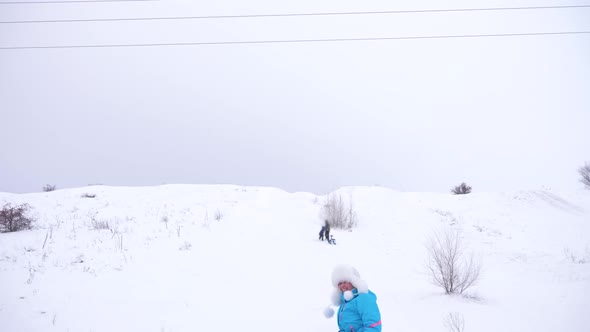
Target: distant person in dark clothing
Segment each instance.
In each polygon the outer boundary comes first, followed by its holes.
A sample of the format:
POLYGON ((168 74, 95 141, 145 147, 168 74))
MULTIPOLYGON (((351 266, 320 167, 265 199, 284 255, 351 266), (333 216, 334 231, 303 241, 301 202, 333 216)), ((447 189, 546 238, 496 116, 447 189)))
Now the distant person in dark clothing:
POLYGON ((323 228, 324 228, 324 235, 326 239, 326 240, 330 241, 330 226, 328 220, 325 220, 325 224, 323 228))
POLYGON ((322 227, 319 233, 319 239, 323 241, 324 239, 325 226, 322 226, 322 227))

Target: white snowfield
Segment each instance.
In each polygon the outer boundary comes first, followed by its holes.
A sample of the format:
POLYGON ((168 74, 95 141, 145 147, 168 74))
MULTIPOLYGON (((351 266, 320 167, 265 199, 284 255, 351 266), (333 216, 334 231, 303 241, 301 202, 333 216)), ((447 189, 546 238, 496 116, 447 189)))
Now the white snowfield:
POLYGON ((379 299, 384 332, 447 331, 443 322, 450 312, 464 317, 464 332, 585 332, 590 330, 590 191, 554 192, 548 190, 456 195, 441 193, 405 193, 379 187, 346 187, 334 192, 351 201, 360 221, 352 231, 332 229, 337 245, 333 246, 317 239, 322 222, 318 213, 326 197, 305 193, 289 193, 278 189, 224 185, 166 185, 155 187, 121 187, 95 186, 30 194, 0 193, 0 205, 28 203, 37 222, 33 230, 0 234, 0 332, 56 331, 121 332, 204 331, 337 332, 336 318, 326 319, 321 312, 330 304, 332 267, 342 263, 354 265, 379 299), (467 291, 468 296, 446 295, 442 289, 431 284, 425 265, 427 254, 424 244, 431 233, 449 228, 460 229, 466 254, 473 253, 483 266, 479 283, 467 291), (91 193, 95 198, 81 197, 91 193))

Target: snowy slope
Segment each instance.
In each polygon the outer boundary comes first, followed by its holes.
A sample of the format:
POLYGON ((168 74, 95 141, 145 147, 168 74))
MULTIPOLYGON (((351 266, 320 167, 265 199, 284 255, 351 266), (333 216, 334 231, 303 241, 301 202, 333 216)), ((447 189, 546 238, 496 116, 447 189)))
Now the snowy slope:
POLYGON ((35 230, 0 234, 0 331, 250 331, 337 331, 336 320, 323 318, 322 311, 330 302, 330 272, 337 263, 352 263, 377 295, 382 314, 384 331, 445 331, 443 320, 449 312, 460 312, 465 320, 465 331, 587 331, 590 321, 587 311, 590 306, 590 191, 567 192, 531 191, 461 195, 399 192, 379 187, 346 187, 334 192, 353 202, 360 221, 354 231, 332 230, 338 245, 330 246, 316 238, 322 223, 318 213, 324 197, 306 193, 288 193, 279 189, 222 185, 170 185, 155 187, 117 187, 95 186, 33 194, 0 193, 0 203, 29 203, 38 222, 35 230), (424 244, 431 232, 451 227, 461 230, 465 247, 483 262, 481 281, 469 292, 471 297, 447 296, 430 283, 424 266, 426 255, 424 244), (572 262, 572 255, 589 263, 572 262), (95 194, 96 198, 83 198, 82 194, 95 194), (108 229, 96 229, 94 225, 108 225, 108 229))

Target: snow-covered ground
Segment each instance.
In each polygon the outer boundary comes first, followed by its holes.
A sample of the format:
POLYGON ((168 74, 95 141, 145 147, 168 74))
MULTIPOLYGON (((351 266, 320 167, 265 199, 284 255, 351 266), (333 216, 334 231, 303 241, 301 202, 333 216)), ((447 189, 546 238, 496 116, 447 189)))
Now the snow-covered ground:
POLYGON ((321 312, 330 303, 332 267, 343 262, 355 266, 376 296, 382 313, 383 331, 445 331, 444 320, 451 311, 461 314, 465 322, 465 332, 589 331, 590 321, 590 191, 554 192, 548 190, 458 195, 435 193, 405 193, 379 187, 347 187, 334 192, 352 200, 360 221, 352 231, 332 230, 338 245, 332 246, 317 239, 322 223, 318 212, 325 197, 306 193, 289 193, 278 189, 224 185, 168 185, 156 187, 117 187, 95 186, 30 194, 0 193, 0 205, 28 203, 37 222, 33 230, 0 234, 0 332, 54 331, 175 331, 244 331, 321 332, 338 330, 335 318, 326 319, 321 312), (465 296, 449 296, 431 284, 425 265, 427 254, 424 243, 433 232, 450 228, 460 229, 466 253, 472 252, 482 263, 480 282, 465 296), (95 194, 93 199, 82 194, 95 194))

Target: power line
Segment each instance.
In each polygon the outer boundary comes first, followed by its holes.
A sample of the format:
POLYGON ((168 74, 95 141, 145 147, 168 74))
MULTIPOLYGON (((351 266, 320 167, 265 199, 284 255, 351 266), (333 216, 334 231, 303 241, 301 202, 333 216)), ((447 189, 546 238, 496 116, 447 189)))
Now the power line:
POLYGON ((73 0, 69 1, 65 0, 63 1, 28 1, 6 2, 0 2, 0 5, 9 5, 32 4, 57 4, 78 3, 89 3, 112 2, 139 2, 156 1, 160 0, 73 0))
MULTIPOLYGON (((283 17, 318 16, 362 15, 391 14, 428 13, 461 12, 492 11, 525 10, 558 9, 586 8, 590 7, 590 5, 567 5, 563 6, 546 6, 524 7, 508 7, 486 8, 441 9, 411 10, 381 11, 334 12, 310 13, 293 13, 271 14, 228 15, 199 16, 154 17, 134 18, 104 18, 90 19, 36 20, 6 21, 0 23, 0 24, 23 23, 62 23, 85 22, 103 22, 126 21, 174 20, 189 20, 212 19, 260 18, 283 17)), ((152 0, 109 0, 112 1, 154 1, 152 0)), ((106 0, 95 0, 98 1, 108 1, 106 0)), ((80 1, 84 3, 90 1, 80 1)))
POLYGON ((227 45, 260 44, 289 43, 335 42, 373 41, 400 40, 427 39, 473 38, 496 37, 540 36, 590 34, 590 31, 571 31, 569 32, 547 32, 525 33, 489 34, 463 35, 416 36, 396 37, 383 37, 351 38, 313 39, 275 40, 245 41, 225 41, 213 42, 159 43, 129 44, 102 44, 80 45, 61 45, 39 46, 26 46, 0 47, 0 50, 14 50, 37 49, 62 49, 85 48, 110 48, 133 47, 158 47, 181 46, 227 45))

